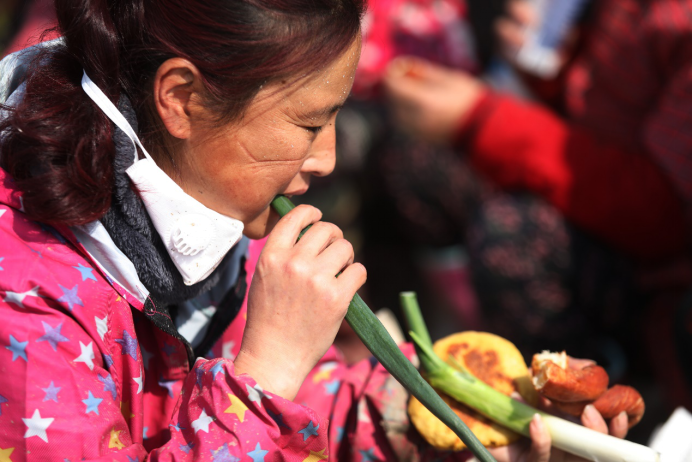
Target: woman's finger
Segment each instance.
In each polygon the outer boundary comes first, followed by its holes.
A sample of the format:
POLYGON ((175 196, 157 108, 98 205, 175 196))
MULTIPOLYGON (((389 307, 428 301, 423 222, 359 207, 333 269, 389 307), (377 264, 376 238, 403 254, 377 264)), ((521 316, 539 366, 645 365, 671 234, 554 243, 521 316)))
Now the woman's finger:
POLYGON ((625 438, 628 432, 628 418, 626 413, 624 410, 612 419, 609 424, 609 434, 616 437, 621 438, 625 438))
POLYGON ((527 460, 529 462, 549 462, 551 454, 551 437, 542 420, 539 414, 535 414, 529 426, 530 437, 532 442, 527 460))
POLYGON ((592 366, 597 364, 596 361, 588 359, 574 358, 567 355, 568 364, 568 368, 573 369, 579 369, 577 370, 583 369, 588 366, 592 366))
POLYGON ((322 212, 316 208, 308 205, 299 205, 280 219, 268 237, 265 248, 290 248, 295 245, 301 231, 306 227, 320 220, 322 216, 322 212))
POLYGON ((421 82, 431 84, 435 84, 439 81, 447 78, 449 73, 452 72, 449 68, 436 64, 424 59, 412 56, 400 56, 392 60, 387 69, 387 76, 395 78, 400 77, 406 77, 421 82))
POLYGON ((408 102, 417 101, 420 97, 422 82, 419 80, 406 75, 387 75, 383 80, 384 87, 389 97, 396 101, 404 101, 408 102))
POLYGON ((300 241, 296 244, 296 248, 312 256, 316 256, 320 254, 334 242, 343 238, 343 234, 340 228, 331 223, 323 222, 316 222, 303 236, 300 241))
POLYGON ((367 272, 365 267, 359 263, 354 263, 347 266, 339 276, 338 280, 346 292, 353 297, 361 286, 367 281, 367 272))
POLYGON ((335 276, 354 261, 354 255, 353 247, 346 239, 338 239, 333 242, 320 254, 318 258, 322 267, 335 276))
POLYGON ((609 433, 607 425, 605 421, 601 415, 593 405, 591 403, 585 407, 581 416, 581 420, 582 424, 586 427, 604 434, 608 434, 609 433))

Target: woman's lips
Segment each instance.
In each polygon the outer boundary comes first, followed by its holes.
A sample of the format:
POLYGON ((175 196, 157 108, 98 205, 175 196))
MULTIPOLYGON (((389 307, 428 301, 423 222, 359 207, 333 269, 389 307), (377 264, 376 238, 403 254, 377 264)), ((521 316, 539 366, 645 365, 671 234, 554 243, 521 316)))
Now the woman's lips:
POLYGON ((289 198, 294 197, 292 196, 297 196, 305 194, 307 192, 308 188, 305 188, 300 190, 289 192, 284 193, 283 195, 289 198))

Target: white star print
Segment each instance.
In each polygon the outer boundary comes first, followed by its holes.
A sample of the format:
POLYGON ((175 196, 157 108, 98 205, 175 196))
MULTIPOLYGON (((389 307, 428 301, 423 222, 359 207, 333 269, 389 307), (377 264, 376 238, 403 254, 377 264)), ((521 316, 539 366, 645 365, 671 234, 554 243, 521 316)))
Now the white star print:
POLYGON ((103 342, 104 336, 108 330, 107 324, 108 320, 108 316, 106 315, 103 319, 99 318, 96 316, 94 317, 96 326, 97 332, 103 342))
POLYGON ((245 385, 248 393, 248 396, 251 402, 261 403, 262 396, 268 399, 271 399, 271 397, 265 394, 263 389, 257 384, 253 387, 247 384, 245 385))
POLYGON ((368 407, 366 403, 365 399, 361 399, 358 403, 357 410, 357 418, 358 422, 362 422, 366 423, 371 422, 371 419, 368 413, 368 407))
POLYGON ((39 297, 38 292, 39 286, 37 286, 27 292, 19 293, 8 291, 6 292, 6 296, 4 299, 5 302, 11 302, 16 304, 23 308, 25 308, 23 304, 24 299, 28 296, 39 297))
POLYGON ((192 422, 193 429, 195 434, 200 430, 209 433, 209 425, 213 420, 213 418, 207 415, 206 411, 203 409, 200 417, 192 422))
POLYGON ((133 379, 138 385, 137 395, 138 393, 139 395, 142 391, 143 387, 143 374, 141 369, 140 371, 140 377, 134 378, 133 379))
POLYGON ((227 342, 224 342, 222 346, 222 357, 226 359, 231 359, 231 360, 235 359, 235 355, 232 353, 232 349, 233 349, 235 345, 235 341, 231 341, 227 342))
POLYGON ((37 436, 45 442, 47 443, 48 439, 46 431, 51 424, 54 420, 54 418, 42 418, 38 409, 36 409, 30 419, 22 418, 27 428, 24 438, 28 438, 33 436, 37 436))
POLYGON ((6 209, 2 209, 1 211, 0 209, 0 217, 2 217, 2 216, 6 211, 6 209))
POLYGON ((93 347, 92 346, 93 342, 91 342, 87 345, 84 345, 80 340, 80 345, 81 353, 78 357, 73 360, 76 362, 84 362, 88 366, 91 371, 94 367, 93 361, 94 357, 93 347))

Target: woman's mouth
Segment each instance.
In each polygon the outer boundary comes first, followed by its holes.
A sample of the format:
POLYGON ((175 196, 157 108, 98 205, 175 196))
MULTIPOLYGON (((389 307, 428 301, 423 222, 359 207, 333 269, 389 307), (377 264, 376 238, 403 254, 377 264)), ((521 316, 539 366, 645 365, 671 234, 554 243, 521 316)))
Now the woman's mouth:
POLYGON ((291 198, 294 196, 299 196, 304 194, 307 192, 308 188, 303 188, 303 189, 295 191, 289 192, 284 193, 283 195, 289 198, 291 198))

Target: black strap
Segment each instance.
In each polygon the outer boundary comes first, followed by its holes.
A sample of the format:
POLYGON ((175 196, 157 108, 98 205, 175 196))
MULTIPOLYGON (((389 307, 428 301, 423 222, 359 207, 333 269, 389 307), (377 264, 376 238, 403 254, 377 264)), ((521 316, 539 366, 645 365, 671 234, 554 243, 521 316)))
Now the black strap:
POLYGON ((239 312, 244 301, 247 287, 245 266, 246 258, 242 257, 240 263, 240 269, 237 283, 233 289, 229 290, 220 303, 214 315, 213 315, 206 333, 202 341, 194 350, 196 357, 205 356, 235 318, 239 312))
POLYGON ((247 286, 245 265, 246 259, 244 256, 240 262, 240 268, 237 283, 223 298, 211 320, 206 334, 201 343, 194 350, 191 345, 178 331, 173 320, 177 310, 177 306, 164 304, 155 300, 149 295, 144 305, 144 311, 147 316, 156 327, 183 343, 187 352, 189 367, 193 366, 196 358, 207 354, 214 344, 221 336, 239 312, 245 297, 247 286))

